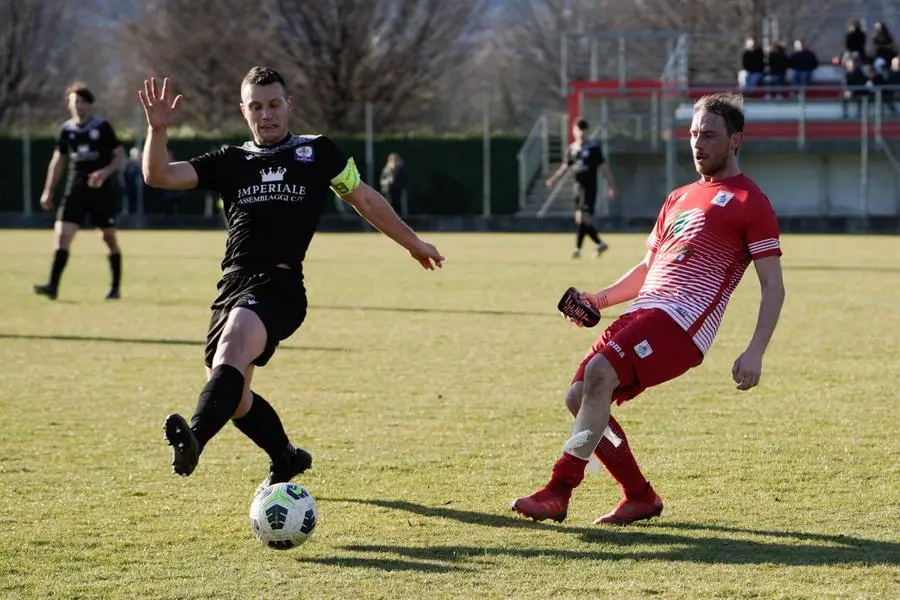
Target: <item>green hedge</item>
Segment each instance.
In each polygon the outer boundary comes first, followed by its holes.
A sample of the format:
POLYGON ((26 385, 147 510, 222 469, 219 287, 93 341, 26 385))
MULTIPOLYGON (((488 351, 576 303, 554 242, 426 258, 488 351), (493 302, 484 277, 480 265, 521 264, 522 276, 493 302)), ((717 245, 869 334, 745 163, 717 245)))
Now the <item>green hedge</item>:
MULTIPOLYGON (((378 140, 374 142, 375 165, 375 188, 388 153, 397 152, 406 161, 410 183, 408 199, 409 212, 413 214, 481 214, 483 201, 482 138, 392 138, 378 140)), ((492 181, 491 190, 492 214, 513 214, 518 209, 517 188, 518 177, 516 155, 523 142, 522 138, 499 137, 491 140, 492 181)), ((0 138, 0 163, 3 167, 0 177, 0 211, 22 211, 22 140, 17 138, 0 138)), ((54 141, 47 138, 31 140, 32 209, 39 212, 38 203, 54 141)), ((243 140, 175 140, 169 144, 177 159, 186 159, 205 152, 222 143, 242 143, 243 140)), ((345 153, 354 158, 364 178, 367 172, 365 161, 365 140, 334 136, 334 140, 345 153)), ((201 192, 190 192, 177 208, 180 213, 203 214, 204 199, 201 192)), ((61 182, 56 191, 59 196, 64 188, 61 182)), ((328 211, 335 211, 329 202, 328 211)))

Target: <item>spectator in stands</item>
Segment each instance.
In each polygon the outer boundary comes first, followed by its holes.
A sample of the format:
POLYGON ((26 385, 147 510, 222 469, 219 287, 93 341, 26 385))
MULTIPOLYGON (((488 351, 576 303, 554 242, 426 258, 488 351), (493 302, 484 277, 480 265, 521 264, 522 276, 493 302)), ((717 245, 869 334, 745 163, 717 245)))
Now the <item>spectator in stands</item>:
POLYGON ((818 68, 819 62, 816 54, 807 48, 802 40, 799 39, 794 41, 794 51, 790 56, 789 61, 789 65, 793 72, 792 85, 799 88, 804 88, 811 83, 814 71, 818 68))
POLYGON ((881 22, 875 22, 873 29, 873 36, 872 41, 874 48, 874 58, 882 58, 886 64, 891 62, 894 57, 897 56, 896 45, 891 33, 885 25, 881 22))
POLYGON ((857 108, 857 117, 860 113, 862 101, 870 95, 869 91, 866 87, 868 83, 868 79, 865 73, 862 71, 860 62, 854 58, 849 58, 845 61, 844 88, 842 102, 842 113, 844 118, 848 118, 848 104, 851 102, 855 103, 857 108))
POLYGON ((138 187, 144 185, 141 169, 141 147, 135 146, 129 150, 129 157, 122 171, 122 181, 124 193, 123 212, 128 215, 144 208, 138 206, 138 187))
POLYGON ((866 86, 868 94, 867 98, 870 103, 874 102, 879 91, 884 86, 885 79, 880 70, 874 65, 866 65, 863 70, 867 78, 866 86))
MULTIPOLYGON (((786 76, 789 64, 789 59, 783 45, 774 41, 769 47, 766 57, 768 75, 767 80, 768 87, 779 88, 786 86, 786 76)), ((784 92, 781 90, 777 90, 772 94, 776 97, 782 96, 784 92)))
POLYGON ((397 153, 390 153, 387 157, 386 163, 381 173, 380 180, 380 190, 382 194, 394 208, 397 213, 404 217, 408 216, 407 211, 407 176, 405 163, 397 153))
POLYGON ((750 90, 755 89, 763 83, 765 74, 765 56, 763 50, 759 45, 754 37, 750 37, 746 39, 745 49, 742 56, 742 68, 746 74, 743 89, 750 90))
POLYGON ((895 56, 891 61, 891 68, 887 72, 885 79, 885 88, 883 91, 883 103, 887 110, 893 115, 898 115, 898 110, 894 103, 897 96, 900 92, 900 56, 895 56))
POLYGON ((862 62, 866 62, 866 46, 867 36, 862 27, 861 23, 857 18, 848 22, 848 29, 845 35, 845 58, 855 58, 862 62))

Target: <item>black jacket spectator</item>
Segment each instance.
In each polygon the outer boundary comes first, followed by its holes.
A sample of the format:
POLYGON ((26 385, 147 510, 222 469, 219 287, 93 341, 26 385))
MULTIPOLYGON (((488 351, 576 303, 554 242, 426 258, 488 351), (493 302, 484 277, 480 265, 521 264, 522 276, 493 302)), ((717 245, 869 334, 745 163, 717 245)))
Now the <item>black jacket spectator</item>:
POLYGON ((820 65, 817 56, 812 51, 804 47, 801 49, 797 50, 791 54, 789 61, 789 65, 791 69, 799 71, 813 71, 820 65))
POLYGON ((867 96, 871 93, 863 87, 869 82, 868 76, 858 65, 854 64, 845 71, 844 78, 844 83, 847 88, 857 88, 848 90, 852 96, 857 97, 867 96))
POLYGON ((789 60, 784 48, 779 44, 771 44, 767 57, 769 75, 784 81, 789 64, 789 60))
POLYGON ((872 40, 874 48, 874 54, 876 58, 883 58, 888 65, 897 54, 895 42, 888 28, 882 22, 876 22, 874 26, 874 32, 872 40))
POLYGON ((749 73, 763 73, 765 70, 765 56, 762 48, 755 46, 757 47, 747 49, 743 52, 742 61, 742 68, 749 73))
POLYGON ((848 30, 845 36, 845 49, 848 54, 855 54, 860 58, 865 58, 866 54, 865 50, 867 38, 866 34, 863 30, 859 20, 851 20, 848 26, 848 30))

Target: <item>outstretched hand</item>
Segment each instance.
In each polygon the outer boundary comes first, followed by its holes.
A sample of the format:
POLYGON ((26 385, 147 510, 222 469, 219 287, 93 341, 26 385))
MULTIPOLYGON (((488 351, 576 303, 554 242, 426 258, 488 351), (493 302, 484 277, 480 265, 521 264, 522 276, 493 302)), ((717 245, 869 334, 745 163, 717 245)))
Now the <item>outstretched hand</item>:
POLYGON ((179 94, 170 101, 169 94, 170 81, 168 77, 164 77, 161 89, 158 88, 156 77, 144 81, 144 89, 139 92, 139 96, 144 109, 148 125, 152 129, 164 129, 175 124, 183 97, 179 94))
POLYGON ((415 259, 426 269, 433 270, 436 268, 442 268, 442 263, 445 259, 433 245, 429 243, 420 240, 416 247, 409 250, 410 255, 415 259))

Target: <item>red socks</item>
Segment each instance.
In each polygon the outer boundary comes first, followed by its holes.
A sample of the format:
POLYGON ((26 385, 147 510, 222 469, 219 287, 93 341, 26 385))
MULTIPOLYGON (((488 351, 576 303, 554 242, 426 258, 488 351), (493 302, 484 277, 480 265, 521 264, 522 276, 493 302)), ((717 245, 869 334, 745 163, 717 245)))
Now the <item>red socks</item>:
POLYGON ((555 462, 552 472, 550 481, 546 487, 568 494, 576 487, 580 484, 584 476, 584 471, 588 461, 574 456, 568 453, 563 453, 562 457, 555 462))
POLYGON ((643 497, 647 492, 649 484, 641 472, 631 451, 624 432, 616 420, 610 415, 609 426, 612 431, 622 441, 617 448, 607 437, 603 437, 594 452, 594 453, 610 474, 620 485, 626 498, 643 497))

